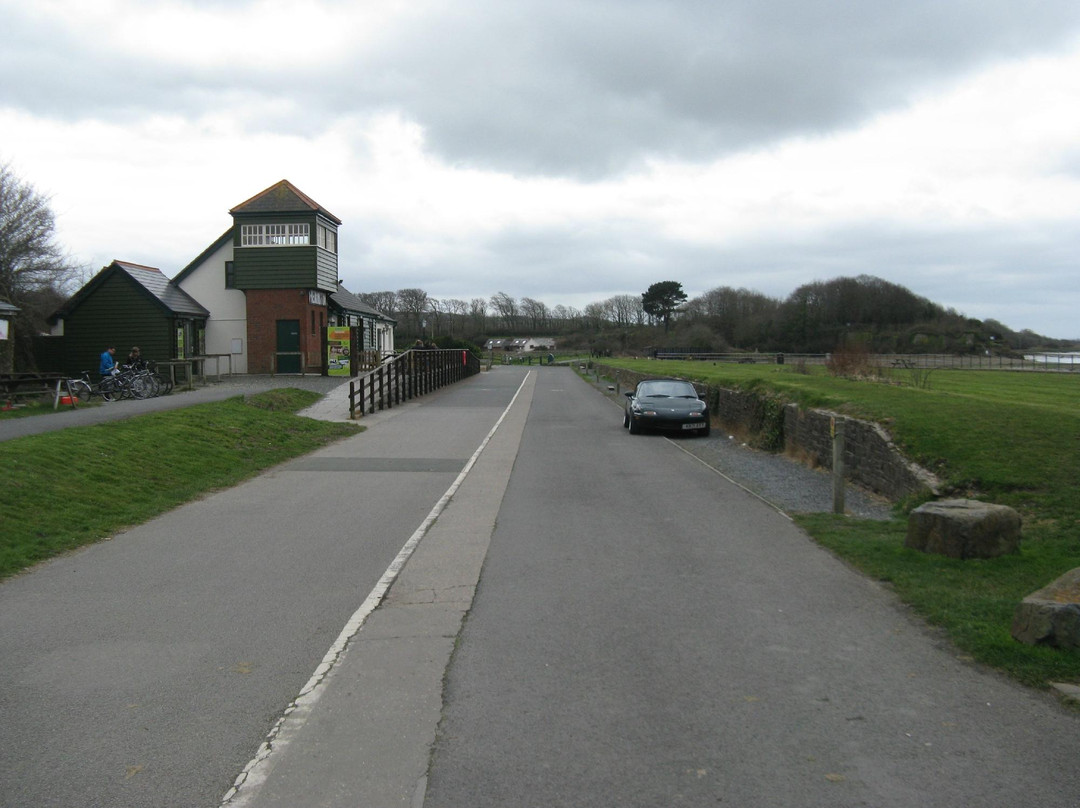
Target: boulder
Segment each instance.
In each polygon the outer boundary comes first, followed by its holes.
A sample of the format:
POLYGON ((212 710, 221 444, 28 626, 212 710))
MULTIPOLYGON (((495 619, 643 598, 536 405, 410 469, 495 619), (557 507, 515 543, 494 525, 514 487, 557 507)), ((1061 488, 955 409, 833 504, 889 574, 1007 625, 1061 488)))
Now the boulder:
POLYGON ((925 552, 939 554, 958 559, 991 558, 1018 552, 1021 538, 1021 516, 1010 507, 966 499, 953 499, 927 503, 917 508, 910 514, 905 546, 925 552))
POLYGON ((1080 567, 1066 573, 1047 586, 1024 598, 1015 613, 1011 629, 1012 636, 1018 641, 1030 644, 1044 644, 1062 648, 1080 648, 1080 567))

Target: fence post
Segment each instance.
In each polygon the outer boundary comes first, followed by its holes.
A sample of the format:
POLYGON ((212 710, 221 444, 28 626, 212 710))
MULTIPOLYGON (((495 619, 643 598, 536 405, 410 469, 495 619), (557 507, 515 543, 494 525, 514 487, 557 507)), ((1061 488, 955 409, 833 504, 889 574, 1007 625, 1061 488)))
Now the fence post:
POLYGON ((830 430, 832 434, 832 477, 833 513, 842 515, 845 511, 844 462, 845 439, 844 432, 845 419, 832 417, 830 421, 830 430))

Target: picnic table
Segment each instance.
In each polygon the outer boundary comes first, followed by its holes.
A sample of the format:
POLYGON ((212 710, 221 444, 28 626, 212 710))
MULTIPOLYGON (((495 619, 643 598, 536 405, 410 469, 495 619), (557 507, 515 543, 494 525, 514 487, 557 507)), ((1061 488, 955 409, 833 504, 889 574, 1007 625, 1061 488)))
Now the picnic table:
POLYGON ((59 401, 64 379, 64 375, 53 373, 24 372, 26 373, 8 373, 0 374, 0 402, 5 409, 12 408, 16 399, 22 397, 41 397, 45 395, 55 395, 54 407, 59 401))
POLYGON ((190 358, 186 359, 162 360, 156 360, 153 364, 159 369, 164 368, 168 368, 169 376, 174 387, 176 384, 176 368, 183 368, 185 372, 186 389, 190 390, 194 389, 193 371, 194 359, 190 358))

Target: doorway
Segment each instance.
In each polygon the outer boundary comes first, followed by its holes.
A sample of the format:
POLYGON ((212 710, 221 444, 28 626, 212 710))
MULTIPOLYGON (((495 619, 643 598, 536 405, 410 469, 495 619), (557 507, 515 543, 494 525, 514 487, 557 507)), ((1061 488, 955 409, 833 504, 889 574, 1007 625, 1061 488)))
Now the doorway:
POLYGON ((300 340, 300 320, 276 320, 276 369, 278 373, 301 373, 300 340))

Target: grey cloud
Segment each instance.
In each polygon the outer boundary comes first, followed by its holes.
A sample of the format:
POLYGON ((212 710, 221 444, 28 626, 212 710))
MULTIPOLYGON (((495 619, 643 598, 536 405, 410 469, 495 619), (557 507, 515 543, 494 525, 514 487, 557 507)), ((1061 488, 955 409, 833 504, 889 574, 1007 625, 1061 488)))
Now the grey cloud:
POLYGON ((429 148, 449 162, 512 172, 595 178, 633 168, 649 156, 706 159, 793 135, 823 132, 906 103, 917 91, 994 60, 1050 48, 1073 37, 1080 23, 1080 6, 1072 0, 1048 0, 1033 8, 1010 0, 942 1, 732 0, 520 0, 516 2, 463 2, 446 5, 444 13, 405 19, 346 62, 298 71, 288 56, 271 55, 264 65, 208 71, 126 60, 69 31, 44 29, 31 12, 12 7, 0 36, 0 68, 11 80, 0 83, 0 103, 52 116, 117 118, 154 111, 193 116, 285 94, 301 105, 301 112, 270 119, 253 115, 247 126, 264 130, 316 131, 340 114, 396 110, 425 127, 429 148))
POLYGON ((795 134, 819 132, 901 104, 930 82, 941 82, 993 59, 1026 53, 1064 40, 1080 21, 1080 6, 1064 2, 1041 5, 1038 16, 1014 3, 675 2, 559 2, 503 4, 421 26, 385 54, 369 54, 361 63, 370 75, 409 75, 413 81, 396 84, 397 97, 381 97, 377 78, 371 92, 383 103, 397 103, 427 128, 430 147, 449 160, 516 172, 598 176, 632 165, 643 156, 660 155, 699 159, 795 134))

